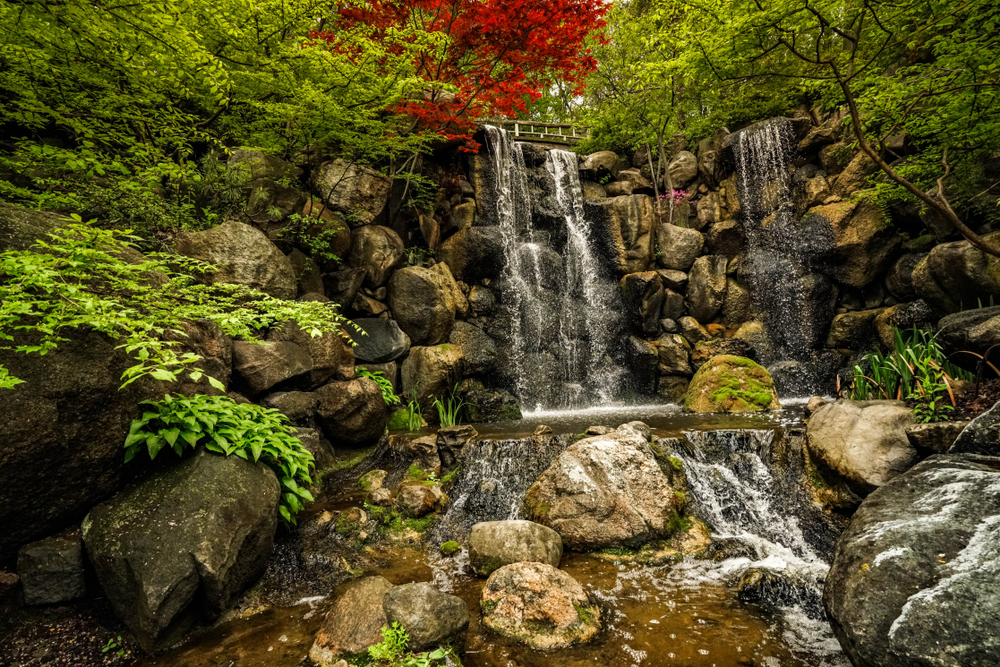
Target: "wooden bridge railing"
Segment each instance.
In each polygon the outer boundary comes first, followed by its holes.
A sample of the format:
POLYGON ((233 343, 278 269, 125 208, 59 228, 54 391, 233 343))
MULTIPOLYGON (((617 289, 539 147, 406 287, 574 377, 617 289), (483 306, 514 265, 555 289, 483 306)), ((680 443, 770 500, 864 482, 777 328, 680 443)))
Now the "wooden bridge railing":
POLYGON ((515 140, 548 143, 575 144, 590 136, 590 126, 567 124, 534 122, 521 120, 489 119, 481 122, 505 129, 514 136, 515 140))

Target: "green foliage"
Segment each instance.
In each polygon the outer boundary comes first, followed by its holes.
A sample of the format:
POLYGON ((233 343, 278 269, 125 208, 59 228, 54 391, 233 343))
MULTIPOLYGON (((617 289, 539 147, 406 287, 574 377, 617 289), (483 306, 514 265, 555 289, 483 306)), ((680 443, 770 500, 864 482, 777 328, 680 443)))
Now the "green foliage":
POLYGON ((405 654, 409 641, 408 632, 397 622, 393 622, 391 626, 383 626, 382 631, 382 641, 369 647, 369 654, 372 660, 392 663, 405 654))
POLYGON ((124 658, 126 654, 124 646, 122 642, 122 637, 120 636, 110 638, 102 648, 102 653, 107 654, 112 652, 119 658, 124 658))
POLYGON ((434 251, 416 246, 412 246, 404 250, 404 262, 406 266, 412 266, 421 267, 426 265, 429 259, 434 258, 434 251))
POLYGON ((391 381, 385 377, 382 371, 371 372, 364 366, 357 366, 355 369, 357 376, 370 378, 378 384, 385 404, 390 407, 401 403, 401 398, 394 393, 391 381))
POLYGON ((459 413, 465 402, 457 396, 458 386, 457 383, 453 388, 450 396, 443 401, 439 398, 435 398, 433 405, 437 410, 440 425, 445 427, 458 425, 459 421, 459 413))
MULTIPOLYGON (((194 353, 177 351, 179 344, 164 337, 185 337, 185 323, 203 319, 212 320, 229 336, 254 341, 260 330, 294 321, 313 337, 331 332, 348 338, 342 327, 349 321, 323 303, 283 301, 239 284, 196 284, 194 276, 214 269, 209 264, 175 254, 152 253, 145 257, 134 251, 135 237, 123 231, 100 229, 77 220, 53 232, 26 251, 10 251, 0 254, 0 341, 14 342, 17 333, 31 340, 14 345, 16 352, 46 354, 65 340, 66 330, 86 327, 114 338, 137 363, 123 373, 124 386, 146 376, 169 382, 187 378, 197 383, 205 374, 196 364, 202 359, 194 353)), ((0 388, 9 388, 18 382, 0 365, 0 388)), ((218 389, 225 389, 215 378, 207 378, 218 389)))
POLYGON ((407 427, 409 431, 415 431, 422 427, 423 423, 422 409, 416 394, 416 387, 411 393, 411 399, 407 405, 408 416, 407 419, 407 427))
POLYGON ((849 389, 849 397, 854 400, 889 399, 904 399, 916 401, 914 413, 923 424, 945 420, 953 408, 954 402, 948 380, 973 380, 972 374, 950 363, 936 339, 936 334, 915 328, 905 334, 894 328, 894 349, 887 354, 877 351, 864 356, 861 364, 855 366, 852 383, 849 389))
POLYGON ((346 226, 340 221, 325 224, 321 224, 317 218, 304 216, 296 213, 289 216, 286 221, 286 225, 282 231, 281 236, 300 248, 304 249, 309 256, 316 260, 326 262, 337 263, 342 260, 330 250, 332 242, 346 226))
POLYGON ((278 411, 253 404, 238 404, 227 396, 198 395, 191 397, 166 395, 162 401, 143 401, 153 407, 132 423, 125 444, 125 460, 129 461, 144 448, 152 460, 166 446, 182 457, 184 449, 202 446, 211 452, 227 456, 233 455, 255 462, 263 462, 274 470, 282 488, 278 511, 287 524, 296 524, 295 516, 313 497, 306 487, 312 484, 310 474, 314 465, 313 457, 293 434, 286 417, 278 411))

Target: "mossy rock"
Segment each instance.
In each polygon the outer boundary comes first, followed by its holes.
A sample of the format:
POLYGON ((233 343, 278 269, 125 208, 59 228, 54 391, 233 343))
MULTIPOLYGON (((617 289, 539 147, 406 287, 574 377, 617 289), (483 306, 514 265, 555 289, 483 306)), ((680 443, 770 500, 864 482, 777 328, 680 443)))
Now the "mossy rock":
MULTIPOLYGON (((411 412, 408 408, 399 408, 390 414, 387 427, 391 431, 409 431, 409 420, 411 412)), ((421 428, 427 426, 427 422, 421 417, 421 428)))
POLYGON ((768 371, 758 364, 746 358, 728 355, 720 355, 710 359, 695 374, 684 397, 684 407, 686 411, 707 413, 716 412, 751 412, 781 409, 773 381, 768 371))
POLYGON ((444 556, 451 556, 461 551, 462 547, 458 542, 454 541, 448 541, 440 545, 439 552, 444 556))

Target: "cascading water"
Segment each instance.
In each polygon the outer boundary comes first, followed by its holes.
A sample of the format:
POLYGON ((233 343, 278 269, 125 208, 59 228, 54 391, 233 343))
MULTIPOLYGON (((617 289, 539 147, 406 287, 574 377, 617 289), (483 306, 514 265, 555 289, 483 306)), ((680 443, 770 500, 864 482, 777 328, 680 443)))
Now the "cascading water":
POLYGON ((716 544, 731 544, 727 557, 711 561, 688 561, 676 567, 670 577, 684 577, 694 581, 715 581, 733 584, 751 569, 765 574, 772 606, 778 606, 784 619, 783 640, 795 651, 816 657, 816 665, 848 665, 835 638, 831 634, 822 606, 822 590, 839 527, 812 503, 798 482, 802 473, 795 441, 789 443, 780 432, 765 430, 720 430, 684 433, 685 438, 668 442, 681 444, 673 448, 683 464, 690 489, 688 510, 711 526, 716 544))
POLYGON ((560 230, 538 230, 532 221, 532 200, 522 147, 503 130, 487 126, 486 136, 495 176, 497 218, 506 262, 500 280, 502 313, 507 325, 507 355, 512 387, 526 409, 581 408, 614 400, 620 392, 623 374, 613 366, 608 356, 620 327, 621 300, 614 279, 600 266, 583 210, 583 195, 578 173, 578 157, 569 151, 553 150, 546 152, 544 184, 563 213, 560 230), (552 237, 565 240, 561 248, 553 246, 552 237))
POLYGON ((832 307, 835 289, 828 279, 814 272, 810 266, 811 246, 821 241, 801 228, 794 209, 791 185, 791 162, 795 155, 794 138, 791 123, 787 118, 776 118, 741 130, 733 147, 737 166, 741 221, 747 248, 740 272, 750 288, 755 309, 763 321, 770 343, 770 349, 759 350, 768 366, 778 370, 776 380, 785 394, 806 395, 823 389, 809 365, 813 351, 819 348, 829 320, 822 313, 832 307))

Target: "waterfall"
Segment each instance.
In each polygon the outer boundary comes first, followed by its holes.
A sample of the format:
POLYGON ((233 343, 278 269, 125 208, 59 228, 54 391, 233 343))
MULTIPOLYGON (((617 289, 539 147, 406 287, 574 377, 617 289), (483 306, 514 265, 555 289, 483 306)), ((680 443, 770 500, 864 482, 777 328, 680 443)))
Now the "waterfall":
POLYGON ((495 174, 497 219, 506 263, 499 281, 502 312, 505 319, 511 384, 526 411, 584 407, 611 402, 618 397, 625 374, 612 363, 609 355, 620 329, 621 305, 616 283, 598 261, 584 211, 577 156, 569 151, 549 150, 543 168, 532 175, 532 183, 554 199, 562 214, 562 228, 553 233, 535 228, 532 219, 533 196, 521 144, 515 143, 504 130, 487 126, 486 137, 495 174), (561 250, 552 246, 552 236, 566 240, 561 250))
POLYGON ((737 170, 741 221, 746 243, 746 253, 740 272, 750 288, 755 310, 763 321, 770 345, 769 349, 759 350, 765 363, 776 376, 780 391, 796 395, 806 395, 825 389, 810 365, 813 351, 820 347, 829 319, 825 313, 832 308, 835 289, 828 279, 815 273, 810 266, 810 245, 816 243, 809 231, 801 229, 793 205, 791 183, 791 162, 795 155, 794 137, 790 119, 775 118, 740 131, 733 144, 737 170))
POLYGON ((788 439, 778 430, 721 430, 684 433, 684 438, 660 442, 672 447, 682 462, 689 486, 688 511, 712 527, 714 542, 728 546, 717 559, 683 562, 676 575, 698 581, 721 581, 733 586, 747 570, 754 569, 776 575, 769 592, 772 604, 779 607, 785 622, 784 638, 791 648, 826 658, 822 664, 845 664, 837 642, 830 632, 822 604, 822 590, 836 538, 842 528, 813 504, 799 484, 801 473, 800 439, 788 439))

